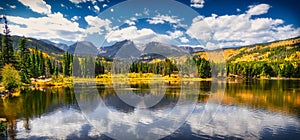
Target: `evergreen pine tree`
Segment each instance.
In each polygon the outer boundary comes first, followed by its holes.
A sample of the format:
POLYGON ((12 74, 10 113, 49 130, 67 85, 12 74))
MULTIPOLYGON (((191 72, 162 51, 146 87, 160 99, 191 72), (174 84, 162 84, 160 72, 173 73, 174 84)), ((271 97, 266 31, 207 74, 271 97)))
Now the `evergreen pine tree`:
POLYGON ((39 63, 40 61, 39 68, 40 76, 45 76, 45 72, 46 68, 45 67, 45 59, 43 55, 43 52, 41 51, 39 51, 39 57, 38 55, 39 59, 39 63))
POLYGON ((8 27, 8 23, 6 18, 7 17, 3 16, 4 24, 4 32, 3 30, 4 35, 2 35, 1 46, 1 62, 3 67, 6 64, 11 64, 16 65, 16 61, 15 60, 13 48, 12 41, 10 38, 10 31, 8 27))
POLYGON ((51 76, 51 63, 49 58, 45 58, 45 77, 47 78, 51 76))
POLYGON ((75 56, 73 60, 73 69, 72 67, 73 71, 73 76, 77 77, 81 77, 81 70, 80 63, 78 57, 75 56))
POLYGON ((28 49, 26 47, 26 40, 23 36, 21 39, 20 37, 20 41, 18 45, 18 50, 19 62, 19 66, 21 79, 23 83, 28 83, 26 84, 30 83, 30 82, 29 78, 31 77, 30 66, 30 53, 28 49))

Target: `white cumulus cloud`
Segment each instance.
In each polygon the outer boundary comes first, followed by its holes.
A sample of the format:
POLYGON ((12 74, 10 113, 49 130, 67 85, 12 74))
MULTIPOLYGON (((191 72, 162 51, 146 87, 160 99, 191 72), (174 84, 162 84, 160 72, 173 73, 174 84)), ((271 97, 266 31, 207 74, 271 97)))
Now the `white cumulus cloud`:
POLYGON ((181 20, 182 22, 182 19, 178 19, 176 16, 162 15, 158 15, 152 18, 147 20, 150 24, 165 24, 163 23, 167 22, 175 24, 180 22, 181 20))
POLYGON ((182 43, 189 43, 189 40, 185 37, 181 37, 180 40, 182 43))
POLYGON ((11 9, 15 9, 16 7, 16 5, 8 5, 11 9))
POLYGON ((129 27, 117 30, 112 31, 108 34, 107 39, 108 42, 112 42, 121 41, 127 39, 127 40, 131 40, 137 44, 137 45, 141 45, 150 42, 156 42, 169 43, 173 42, 173 38, 171 36, 164 34, 160 34, 155 32, 151 29, 147 28, 137 29, 137 27, 133 26, 131 26, 129 27))
POLYGON ((130 20, 126 20, 123 22, 129 25, 135 25, 135 22, 130 20))
MULTIPOLYGON (((68 0, 71 2, 75 4, 84 3, 88 2, 92 2, 93 5, 94 3, 94 6, 97 2, 97 0, 68 0)), ((98 0, 99 2, 103 2, 105 0, 98 0)))
POLYGON ((124 23, 125 23, 132 26, 132 25, 136 25, 136 23, 135 23, 137 20, 137 18, 133 17, 132 18, 125 20, 124 19, 124 23))
POLYGON ((102 7, 104 8, 109 6, 107 4, 103 4, 102 7))
POLYGON ((166 32, 171 36, 169 37, 176 38, 177 38, 183 35, 183 32, 178 30, 177 30, 173 32, 169 31, 166 32))
POLYGON ((189 1, 191 2, 190 6, 196 8, 203 8, 204 6, 205 1, 203 0, 193 0, 189 1))
POLYGON ((102 19, 96 16, 87 16, 83 18, 85 19, 85 20, 88 24, 88 26, 86 30, 87 33, 90 34, 96 33, 101 34, 108 32, 112 30, 111 27, 111 21, 107 19, 102 19))
POLYGON ((167 23, 172 24, 175 28, 180 27, 186 27, 187 25, 182 24, 183 18, 178 18, 177 16, 163 15, 160 14, 156 15, 156 16, 149 19, 146 21, 150 24, 163 24, 167 23))
POLYGON ((259 15, 267 13, 270 8, 270 5, 266 4, 261 4, 257 5, 252 5, 248 7, 250 8, 247 12, 247 14, 252 15, 259 15))
POLYGON ((94 8, 96 11, 97 12, 101 11, 100 10, 100 8, 96 5, 95 4, 94 8))
POLYGON ((41 17, 35 18, 34 17, 26 18, 15 16, 7 16, 7 18, 12 24, 9 26, 12 32, 10 33, 13 35, 32 37, 39 39, 47 39, 52 40, 59 39, 67 41, 76 41, 80 39, 83 31, 83 29, 79 27, 79 24, 75 22, 69 21, 68 19, 64 18, 62 14, 58 12, 59 13, 56 13, 50 14, 45 17, 41 17))
POLYGON ((295 28, 291 25, 283 25, 284 21, 282 19, 262 18, 252 18, 252 15, 258 15, 263 14, 267 12, 270 6, 262 4, 255 6, 251 6, 249 10, 246 13, 237 15, 228 15, 218 16, 214 14, 212 16, 208 17, 199 16, 193 19, 193 23, 191 25, 187 30, 188 35, 203 42, 208 41, 212 41, 215 43, 210 43, 210 46, 223 47, 230 47, 247 45, 272 41, 277 40, 285 39, 295 37, 300 35, 300 28, 295 28))
POLYGON ((76 21, 80 19, 82 17, 78 16, 74 16, 70 19, 73 21, 76 21))
POLYGON ((24 5, 29 7, 32 11, 42 14, 51 14, 51 6, 46 3, 45 1, 41 0, 19 0, 19 2, 20 2, 24 5))

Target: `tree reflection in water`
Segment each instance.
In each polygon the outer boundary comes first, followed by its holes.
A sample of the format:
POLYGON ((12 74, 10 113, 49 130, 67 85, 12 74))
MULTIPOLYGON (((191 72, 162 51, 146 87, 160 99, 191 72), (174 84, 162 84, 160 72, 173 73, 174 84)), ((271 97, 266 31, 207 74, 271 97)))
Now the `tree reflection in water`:
MULTIPOLYGON (((249 120, 253 123, 259 123, 259 120, 266 120, 273 117, 274 121, 266 121, 258 127, 251 128, 251 131, 257 135, 267 135, 267 131, 260 129, 269 128, 275 128, 269 123, 274 123, 281 117, 286 119, 279 119, 283 122, 277 124, 279 129, 285 130, 287 128, 281 128, 287 124, 292 125, 288 121, 294 123, 294 127, 299 135, 299 124, 295 123, 299 121, 300 111, 300 81, 282 80, 263 80, 259 81, 248 81, 240 83, 227 83, 225 94, 222 100, 221 111, 217 113, 218 117, 214 118, 213 122, 210 127, 206 127, 218 134, 223 135, 233 135, 233 137, 243 138, 244 133, 239 131, 232 133, 220 130, 225 128, 220 124, 231 126, 238 126, 242 123, 249 125, 239 129, 250 129, 250 125, 249 120), (232 113, 242 115, 238 118, 226 114, 232 114, 232 113), (213 125, 220 125, 219 127, 213 125)), ((90 133, 95 130, 92 128, 87 129, 89 125, 80 114, 80 110, 75 97, 73 87, 48 87, 50 88, 32 89, 22 89, 20 96, 6 98, 0 101, 0 117, 8 120, 8 130, 11 139, 20 138, 48 137, 51 138, 77 138, 88 137, 86 133, 90 133), (63 132, 58 134, 51 134, 46 131, 53 127, 63 132), (73 129, 66 132, 62 131, 59 127, 69 128, 68 124, 72 124, 73 129), (69 122, 64 125, 65 121, 59 121, 60 119, 71 120, 72 116, 75 122, 73 123, 69 122), (41 128, 42 122, 50 126, 41 128), (72 134, 80 132, 80 136, 72 134), (39 133, 38 128, 44 131, 39 133), (67 115, 71 118, 63 117, 67 115), (44 122, 46 120, 49 122, 44 122)), ((97 84, 98 97, 103 99, 106 105, 118 111, 129 115, 135 112, 134 107, 128 105, 121 101, 116 94, 112 85, 97 84)), ((209 137, 216 137, 213 135, 209 135, 208 129, 193 125, 193 121, 197 121, 197 111, 201 113, 201 109, 196 111, 183 127, 169 137, 179 137, 183 138, 183 133, 186 135, 192 135, 196 133, 199 135, 205 135, 209 137), (188 128, 193 131, 188 132, 188 128)), ((161 102, 149 109, 153 111, 172 108, 178 99, 180 88, 178 85, 167 84, 166 94, 161 102)), ((188 84, 195 84, 195 88, 200 88, 201 93, 198 97, 198 109, 209 99, 208 92, 209 94, 211 82, 200 82, 200 84, 190 83, 188 84)), ((143 84, 141 85, 131 85, 131 87, 136 89, 135 94, 142 94, 148 90, 148 85, 143 84)), ((92 100, 96 99, 92 97, 87 100, 92 103, 95 102, 93 107, 97 107, 97 102, 92 100)), ((192 99, 195 97, 187 95, 184 100, 192 99)), ((98 133, 93 133, 96 138, 99 138, 98 133)), ((295 131, 290 130, 293 134, 295 131)))

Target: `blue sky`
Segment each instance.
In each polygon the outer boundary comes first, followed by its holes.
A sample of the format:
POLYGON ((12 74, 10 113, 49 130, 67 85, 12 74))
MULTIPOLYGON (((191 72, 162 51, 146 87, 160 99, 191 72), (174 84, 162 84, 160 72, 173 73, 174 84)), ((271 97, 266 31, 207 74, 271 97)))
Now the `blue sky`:
POLYGON ((7 16, 12 31, 11 35, 22 35, 42 39, 47 39, 56 42, 65 43, 69 45, 82 40, 89 40, 97 46, 106 46, 125 39, 133 40, 136 44, 141 45, 152 41, 156 41, 170 44, 181 45, 187 45, 209 47, 232 47, 284 39, 294 37, 300 36, 300 20, 296 13, 300 13, 299 2, 296 0, 274 1, 266 0, 204 0, 180 0, 176 1, 170 0, 132 0, 128 1, 110 0, 9 0, 2 0, 0 7, 0 14, 7 16))

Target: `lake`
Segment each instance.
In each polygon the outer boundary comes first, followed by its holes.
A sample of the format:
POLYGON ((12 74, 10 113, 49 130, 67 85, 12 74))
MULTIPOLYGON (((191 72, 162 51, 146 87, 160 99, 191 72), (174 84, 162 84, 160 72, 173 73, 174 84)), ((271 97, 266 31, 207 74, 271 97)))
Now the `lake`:
POLYGON ((13 139, 108 139, 116 138, 145 139, 296 139, 300 137, 300 80, 251 80, 249 81, 237 82, 233 81, 225 82, 213 82, 207 81, 195 82, 146 84, 148 83, 130 83, 124 86, 119 84, 83 83, 77 83, 70 87, 60 87, 34 88, 22 89, 20 96, 10 97, 0 101, 0 117, 8 120, 9 128, 8 126, 9 137, 13 139), (143 97, 147 98, 147 102, 134 102, 143 97))

